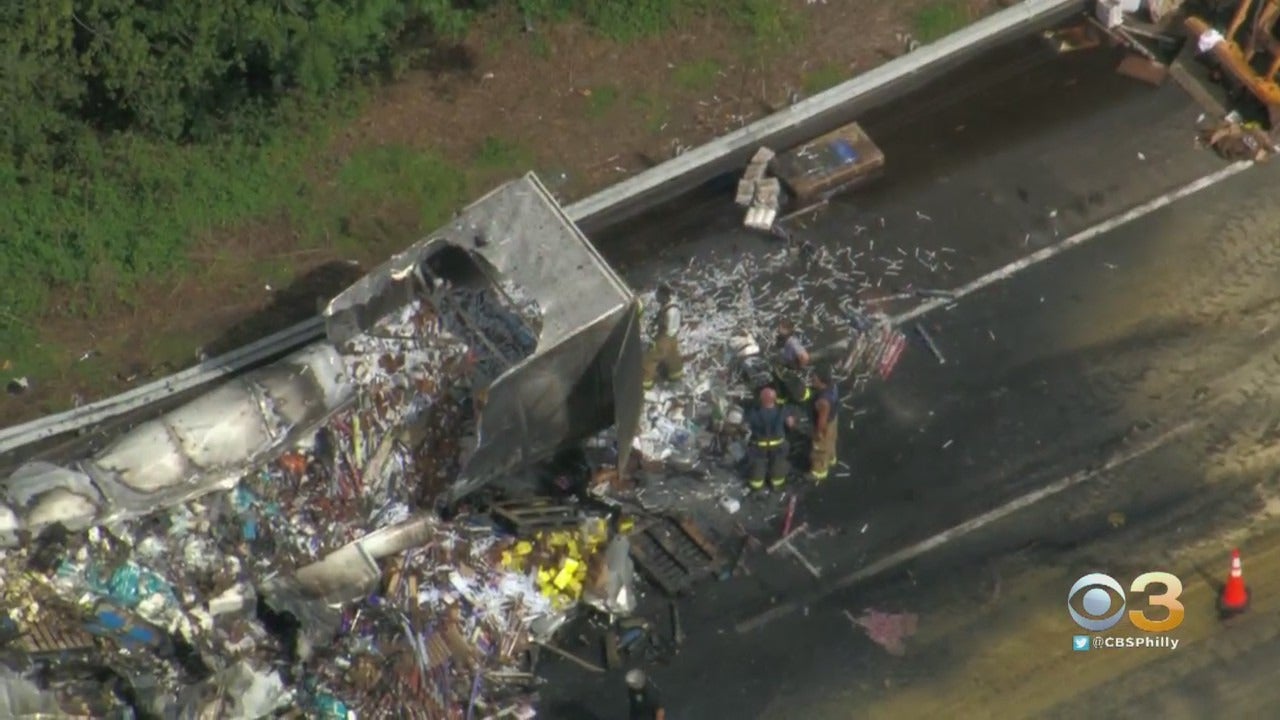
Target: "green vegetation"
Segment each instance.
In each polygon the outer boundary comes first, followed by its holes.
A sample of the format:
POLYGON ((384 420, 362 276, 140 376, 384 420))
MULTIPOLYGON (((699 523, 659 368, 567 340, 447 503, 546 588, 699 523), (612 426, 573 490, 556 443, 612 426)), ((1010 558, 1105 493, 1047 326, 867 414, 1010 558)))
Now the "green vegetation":
POLYGON ((671 109, 670 103, 645 93, 639 93, 632 98, 631 102, 635 111, 644 117, 646 126, 654 134, 660 133, 669 122, 671 109))
POLYGON ((965 0, 935 0, 916 12, 913 21, 915 39, 922 43, 930 43, 956 31, 973 21, 973 14, 965 0))
POLYGON ((532 37, 530 41, 532 50, 535 56, 544 59, 550 58, 554 52, 551 44, 544 35, 538 34, 532 37))
MULTIPOLYGON (((0 261, 0 359, 34 366, 47 351, 34 348, 38 319, 52 309, 92 317, 104 300, 129 299, 140 280, 185 270, 193 239, 264 218, 280 218, 303 234, 303 244, 363 244, 386 231, 370 225, 371 208, 392 208, 429 226, 447 217, 486 181, 531 167, 532 153, 515 143, 489 137, 474 151, 473 167, 464 171, 427 150, 398 147, 358 149, 338 168, 323 167, 333 132, 361 108, 367 83, 395 77, 464 31, 477 13, 513 7, 539 24, 577 18, 607 37, 623 41, 651 36, 701 17, 726 15, 758 37, 773 36, 789 21, 783 0, 367 0, 353 4, 326 0, 209 0, 197 3, 139 3, 122 0, 61 0, 0 5, 6 75, 0 86, 0 211, 6 219, 0 261)), ((602 116, 618 101, 618 88, 595 88, 589 110, 602 116)), ((666 108, 654 106, 647 114, 655 125, 665 121, 666 108)), ((690 84, 711 72, 691 69, 690 84)))
MULTIPOLYGON (((340 232, 339 239, 362 240, 357 230, 369 209, 380 203, 395 205, 416 213, 414 231, 430 230, 446 221, 454 210, 466 202, 468 189, 466 174, 432 153, 401 146, 383 146, 369 149, 351 157, 337 173, 337 191, 323 206, 329 207, 329 215, 316 218, 326 226, 317 230, 338 227, 340 232)), ((488 148, 487 142, 478 157, 491 163, 499 161, 501 153, 508 152, 505 147, 488 148)))
POLYGON ((803 88, 806 94, 811 95, 817 94, 836 86, 848 78, 848 73, 841 66, 834 64, 824 64, 806 73, 803 80, 803 88))
POLYGON ((707 59, 683 64, 675 68, 673 72, 673 81, 679 86, 685 89, 700 91, 707 89, 714 84, 721 69, 719 64, 713 60, 707 59))
POLYGON ((794 19, 785 0, 518 0, 518 9, 532 19, 554 22, 578 17, 605 37, 622 42, 655 36, 672 29, 685 27, 698 18, 709 16, 726 16, 758 40, 775 40, 794 28, 794 19))
POLYGON ((591 89, 587 98, 587 112, 589 116, 597 119, 606 115, 616 105, 619 95, 618 87, 611 85, 605 85, 591 89))
POLYGON ((274 211, 308 218, 317 192, 303 181, 308 166, 327 145, 328 131, 359 105, 360 95, 346 80, 367 73, 394 73, 418 57, 422 30, 449 37, 463 29, 471 13, 441 1, 371 0, 355 6, 318 0, 271 3, 254 0, 212 0, 202 3, 139 4, 122 0, 66 0, 48 3, 7 3, 0 7, 7 81, 0 86, 0 212, 8 219, 0 261, 0 346, 10 358, 32 338, 34 319, 44 312, 56 289, 60 308, 90 316, 109 293, 127 298, 135 281, 182 267, 192 237, 274 211))
POLYGON ((484 173, 507 173, 528 171, 534 162, 534 155, 530 150, 518 143, 487 135, 481 142, 473 154, 475 169, 484 173))
POLYGON ((732 18, 738 25, 749 31, 758 46, 756 50, 783 45, 794 39, 794 34, 800 27, 800 18, 791 12, 789 4, 778 0, 738 0, 716 3, 711 0, 714 4, 710 6, 732 18))

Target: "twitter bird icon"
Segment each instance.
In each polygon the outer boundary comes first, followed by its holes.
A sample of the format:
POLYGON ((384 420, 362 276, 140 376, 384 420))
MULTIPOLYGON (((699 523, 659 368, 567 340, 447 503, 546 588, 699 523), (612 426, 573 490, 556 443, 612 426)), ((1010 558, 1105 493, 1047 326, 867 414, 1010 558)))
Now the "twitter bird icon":
POLYGON ((1085 635, 1077 635, 1073 637, 1073 650, 1079 652, 1091 650, 1091 640, 1089 636, 1085 635))

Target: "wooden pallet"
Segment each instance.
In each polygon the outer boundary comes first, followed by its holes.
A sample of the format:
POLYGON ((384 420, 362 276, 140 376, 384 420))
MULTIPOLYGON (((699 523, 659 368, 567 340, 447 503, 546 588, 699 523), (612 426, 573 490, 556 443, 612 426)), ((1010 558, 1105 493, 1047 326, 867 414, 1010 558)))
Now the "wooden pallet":
POLYGON ((576 526, 582 519, 577 507, 560 502, 550 498, 539 498, 532 500, 513 501, 496 504, 491 510, 493 517, 518 536, 528 536, 540 531, 557 530, 576 526))
POLYGON ((693 585, 707 577, 718 575, 725 563, 719 550, 691 520, 665 518, 638 529, 630 538, 631 556, 643 574, 667 595, 678 596, 688 591, 693 585))
POLYGON ((89 650, 95 647, 94 638, 80 627, 68 624, 46 623, 34 623, 28 628, 28 632, 16 643, 17 647, 26 653, 33 655, 89 650))

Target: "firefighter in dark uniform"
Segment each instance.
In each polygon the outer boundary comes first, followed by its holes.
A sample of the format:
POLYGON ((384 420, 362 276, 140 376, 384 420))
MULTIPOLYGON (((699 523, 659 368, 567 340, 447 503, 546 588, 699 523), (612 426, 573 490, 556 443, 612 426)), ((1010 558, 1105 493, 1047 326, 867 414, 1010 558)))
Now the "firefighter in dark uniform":
POLYGON ((751 433, 748 454, 749 467, 748 484, 752 490, 763 490, 767 481, 772 489, 780 489, 785 483, 789 468, 787 434, 788 429, 794 427, 795 419, 787 409, 778 405, 776 391, 771 388, 764 388, 759 394, 759 404, 748 412, 746 422, 751 433))
POLYGON ((816 483, 820 483, 827 478, 830 470, 836 462, 838 426, 839 397, 830 369, 823 368, 814 374, 813 383, 815 394, 812 404, 812 444, 810 454, 810 478, 816 483))

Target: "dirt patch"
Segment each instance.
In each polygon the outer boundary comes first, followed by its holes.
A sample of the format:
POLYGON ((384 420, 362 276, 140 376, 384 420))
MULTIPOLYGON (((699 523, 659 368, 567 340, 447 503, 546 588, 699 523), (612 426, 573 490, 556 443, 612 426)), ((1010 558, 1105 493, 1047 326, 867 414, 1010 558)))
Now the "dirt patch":
MULTIPOLYGON (((662 37, 624 44, 607 41, 578 24, 541 25, 526 33, 518 16, 499 14, 477 24, 465 41, 377 93, 364 113, 336 136, 327 156, 316 159, 313 181, 329 187, 345 161, 380 145, 426 149, 467 172, 467 190, 473 196, 523 170, 535 170, 562 200, 571 201, 622 180, 678 153, 905 53, 921 26, 922 10, 938 6, 937 0, 851 0, 811 4, 796 0, 792 34, 766 42, 748 38, 725 18, 710 17, 662 37)), ((345 222, 358 223, 360 243, 337 242, 284 219, 267 218, 203 238, 190 253, 188 270, 144 284, 127 298, 72 306, 76 293, 41 321, 42 373, 25 394, 0 400, 7 426, 103 397, 195 363, 202 353, 217 354, 314 315, 318 302, 343 288, 367 267, 414 240, 422 229, 415 208, 391 201, 363 206, 345 222)), ((976 18, 1000 7, 998 0, 957 0, 958 16, 976 18)))

